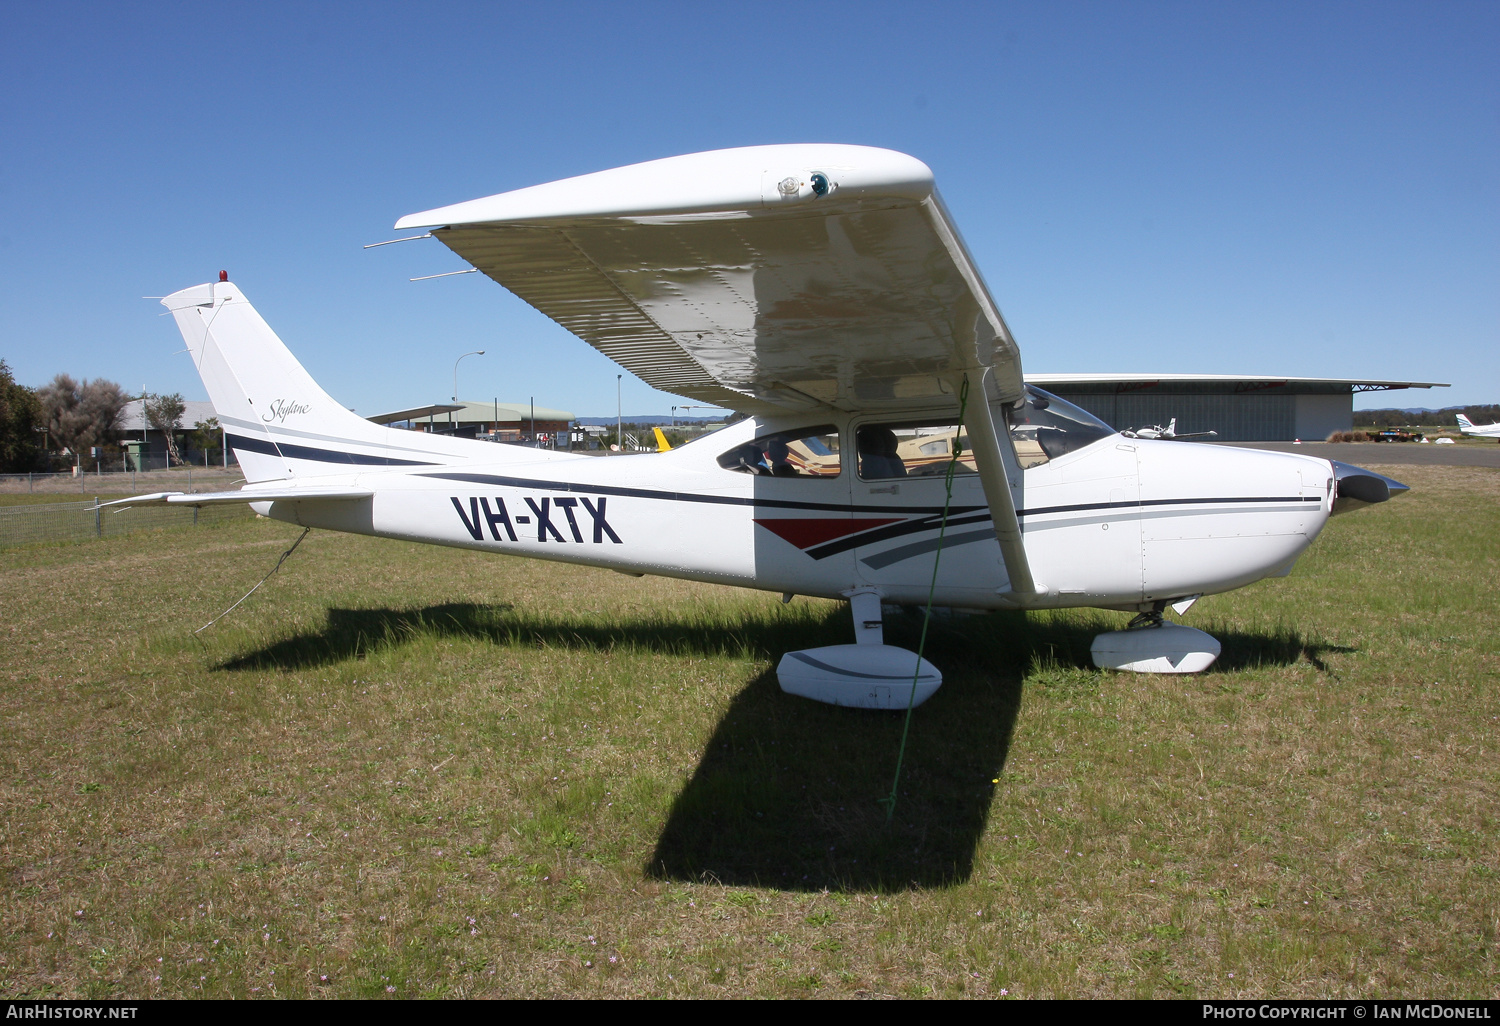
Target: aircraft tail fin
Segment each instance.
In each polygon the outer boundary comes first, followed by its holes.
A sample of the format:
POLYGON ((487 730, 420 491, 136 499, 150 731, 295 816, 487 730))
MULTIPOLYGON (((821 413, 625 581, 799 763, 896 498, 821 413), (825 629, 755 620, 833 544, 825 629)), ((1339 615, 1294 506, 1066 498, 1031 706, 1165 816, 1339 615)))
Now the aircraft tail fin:
POLYGON ((384 431, 335 402, 311 377, 235 285, 223 279, 179 291, 161 300, 175 320, 249 482, 296 477, 278 449, 277 428, 352 440, 373 440, 384 431))
POLYGON ((1456 415, 1458 423, 1461 428, 1473 428, 1474 426, 1467 416, 1462 413, 1456 415))
MULTIPOLYGON (((513 461, 522 458, 519 452, 493 443, 394 429, 366 421, 334 400, 317 384, 241 292, 221 275, 221 280, 182 290, 161 300, 175 319, 247 479, 251 483, 354 473, 363 470, 513 461)), ((546 454, 529 450, 526 459, 583 458, 564 453, 546 454)))
POLYGON ((659 427, 653 427, 654 436, 657 443, 657 452, 663 452, 671 451, 672 447, 659 427))

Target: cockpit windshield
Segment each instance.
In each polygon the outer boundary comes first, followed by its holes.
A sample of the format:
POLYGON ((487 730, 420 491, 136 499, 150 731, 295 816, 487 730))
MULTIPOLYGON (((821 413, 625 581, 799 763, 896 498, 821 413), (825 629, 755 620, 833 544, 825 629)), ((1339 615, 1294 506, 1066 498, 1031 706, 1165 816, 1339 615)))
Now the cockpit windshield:
POLYGON ((1021 404, 1006 408, 1006 419, 1019 462, 1023 469, 1043 464, 1115 433, 1114 429, 1086 411, 1041 389, 1027 385, 1025 399, 1021 404))

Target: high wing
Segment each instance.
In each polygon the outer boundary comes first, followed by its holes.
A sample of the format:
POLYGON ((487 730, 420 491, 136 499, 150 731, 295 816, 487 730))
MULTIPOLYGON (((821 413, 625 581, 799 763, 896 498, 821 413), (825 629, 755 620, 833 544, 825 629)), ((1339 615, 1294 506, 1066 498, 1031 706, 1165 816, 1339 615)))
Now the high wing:
POLYGON ((913 157, 887 150, 851 145, 779 145, 731 149, 667 158, 518 190, 403 217, 396 228, 431 227, 434 236, 480 270, 656 388, 755 415, 830 407, 843 410, 896 409, 953 394, 954 377, 992 367, 991 399, 1017 400, 1023 389, 1018 349, 935 189, 931 170, 913 157))
MULTIPOLYGON (((965 376, 976 400, 1015 401, 1025 393, 1019 351, 935 189, 931 169, 911 156, 872 147, 822 144, 745 147, 667 158, 517 190, 403 217, 397 230, 424 227, 465 260, 656 388, 755 415, 833 408, 846 411, 897 410, 955 396, 965 376)), ((1013 591, 1027 594, 1034 589, 989 401, 969 403, 976 460, 1013 591)))

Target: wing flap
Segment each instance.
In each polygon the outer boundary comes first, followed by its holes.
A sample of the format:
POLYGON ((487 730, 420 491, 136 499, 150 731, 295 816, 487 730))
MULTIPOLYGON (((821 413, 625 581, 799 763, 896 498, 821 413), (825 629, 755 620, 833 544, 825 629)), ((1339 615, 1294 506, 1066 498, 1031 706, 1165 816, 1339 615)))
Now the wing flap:
POLYGON ((750 397, 732 393, 692 360, 677 342, 621 291, 620 286, 583 252, 566 231, 519 226, 480 225, 443 229, 433 234, 481 271, 654 387, 715 405, 743 406, 750 397))

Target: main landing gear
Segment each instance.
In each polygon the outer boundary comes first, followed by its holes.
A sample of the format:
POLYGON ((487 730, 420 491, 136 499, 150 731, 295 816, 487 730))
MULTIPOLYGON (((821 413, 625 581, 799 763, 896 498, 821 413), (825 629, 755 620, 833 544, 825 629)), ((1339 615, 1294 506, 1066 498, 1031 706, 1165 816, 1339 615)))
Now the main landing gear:
POLYGON ((777 677, 784 692, 839 706, 872 709, 901 710, 924 703, 942 684, 942 674, 936 667, 910 650, 883 644, 883 624, 880 594, 874 588, 861 588, 848 593, 854 620, 856 643, 786 653, 777 666, 777 677))
MULTIPOLYGON (((789 652, 780 659, 776 672, 782 691, 833 705, 858 708, 898 710, 924 703, 942 684, 942 674, 936 667, 910 650, 884 644, 881 599, 877 590, 866 588, 849 592, 857 643, 789 652)), ((1165 600, 1134 617, 1125 630, 1096 635, 1091 648, 1093 663, 1100 668, 1143 673, 1189 674, 1205 671, 1220 655, 1221 645, 1209 633, 1165 620, 1165 600)), ((1186 610, 1189 601, 1177 603, 1178 612, 1186 610)))
MULTIPOLYGON (((1205 671, 1222 652, 1218 640, 1203 631, 1166 621, 1163 614, 1168 602, 1160 601, 1133 618, 1125 630, 1100 634, 1094 638, 1090 653, 1097 667, 1133 672, 1186 674, 1205 671)), ((1187 606, 1179 603, 1179 612, 1187 606)))

